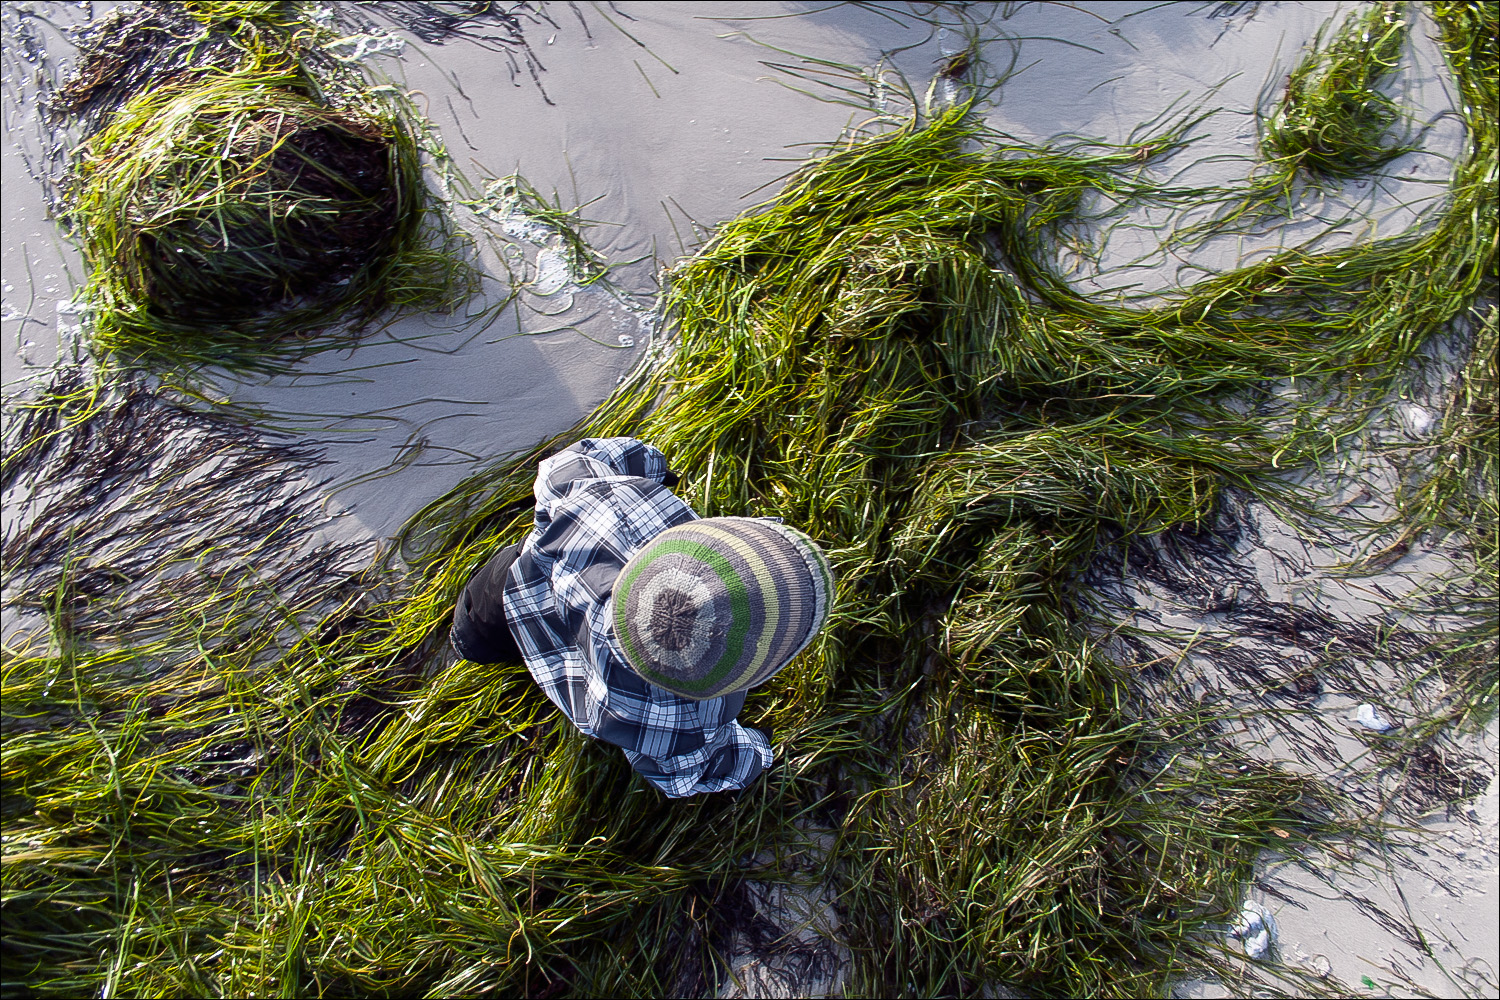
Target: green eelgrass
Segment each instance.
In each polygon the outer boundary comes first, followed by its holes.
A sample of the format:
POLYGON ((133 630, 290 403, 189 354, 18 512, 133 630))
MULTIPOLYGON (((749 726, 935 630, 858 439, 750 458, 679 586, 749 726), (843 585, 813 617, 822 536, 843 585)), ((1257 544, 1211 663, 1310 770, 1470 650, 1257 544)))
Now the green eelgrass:
POLYGON ((439 215, 423 182, 420 129, 411 114, 344 73, 310 65, 317 41, 311 24, 274 4, 203 5, 188 12, 211 27, 231 24, 229 34, 207 35, 238 54, 237 64, 191 67, 142 87, 102 121, 82 145, 68 182, 69 217, 90 272, 87 289, 94 341, 105 352, 159 366, 211 363, 260 368, 349 336, 389 309, 451 307, 472 291, 475 282, 464 241, 439 215))
MULTIPOLYGON (((563 252, 571 279, 581 285, 588 285, 606 276, 609 266, 602 256, 587 243, 582 232, 592 224, 580 216, 584 205, 565 210, 556 192, 550 200, 540 193, 522 176, 514 174, 506 177, 485 180, 478 191, 466 191, 459 203, 487 219, 512 226, 519 223, 521 228, 520 236, 534 243, 555 242, 563 252)), ((525 276, 511 272, 512 288, 525 284, 525 276)), ((501 262, 509 271, 512 259, 506 252, 500 252, 501 262)), ((456 186, 467 188, 467 183, 460 179, 456 186)))
MULTIPOLYGON (((1399 140, 1391 134, 1404 117, 1396 102, 1378 88, 1398 65, 1414 15, 1403 2, 1379 2, 1351 13, 1325 43, 1331 22, 1319 29, 1310 50, 1283 81, 1267 82, 1274 95, 1263 95, 1260 104, 1273 103, 1269 113, 1258 107, 1263 162, 1244 188, 1217 191, 1187 190, 1178 195, 1191 210, 1211 199, 1219 204, 1207 221, 1174 227, 1169 239, 1175 252, 1233 231, 1266 231, 1283 224, 1292 213, 1295 200, 1309 190, 1325 190, 1370 173, 1416 148, 1410 128, 1399 140)), ((1345 219, 1320 219, 1326 229, 1312 238, 1312 246, 1358 216, 1357 210, 1345 219)))
POLYGON ((1408 144, 1390 142, 1390 132, 1402 117, 1395 102, 1376 88, 1396 66, 1405 43, 1409 23, 1404 3, 1381 2, 1350 14, 1325 46, 1321 30, 1312 50, 1290 74, 1275 110, 1263 127, 1262 145, 1278 176, 1288 182, 1299 170, 1314 178, 1348 178, 1361 175, 1414 148, 1408 144))
POLYGON ((282 28, 297 27, 299 19, 296 9, 299 5, 287 0, 188 0, 181 5, 191 17, 211 27, 234 21, 266 22, 282 28))
MULTIPOLYGON (((67 576, 58 578, 50 638, 7 651, 4 671, 5 981, 42 994, 681 995, 712 991, 742 881, 816 879, 834 896, 856 962, 850 990, 873 995, 973 995, 1004 979, 1042 995, 1150 996, 1186 970, 1236 975, 1214 943, 1258 854, 1350 830, 1343 803, 1320 782, 1256 763, 1221 739, 1212 716, 1152 709, 1112 654, 1082 574, 1119 540, 1211 526, 1217 501, 1232 487, 1289 507, 1300 501, 1270 470, 1326 456, 1343 422, 1277 422, 1267 382, 1292 379, 1335 406, 1378 388, 1495 273, 1495 137, 1494 78, 1494 12, 1482 4, 1434 7, 1467 104, 1472 143, 1444 214, 1419 233, 1327 253, 1299 252, 1199 283, 1147 309, 1090 301, 1058 279, 1049 258, 1056 231, 1088 190, 1150 196, 1132 168, 1171 136, 1112 151, 1000 147, 958 108, 811 162, 766 206, 730 223, 671 274, 665 305, 678 337, 673 354, 644 369, 569 437, 633 432, 664 449, 698 513, 778 515, 815 535, 839 567, 838 601, 823 637, 748 702, 743 721, 775 727, 780 763, 743 795, 667 803, 631 776, 619 754, 573 734, 518 665, 453 664, 442 642, 457 590, 494 549, 529 528, 534 460, 564 439, 464 484, 413 522, 403 538, 409 572, 378 578, 396 594, 383 601, 351 597, 334 613, 289 597, 226 625, 187 616, 146 643, 108 647, 66 614, 67 576)), ((1460 488, 1493 495, 1493 465, 1460 488)))
POLYGON ((1438 426, 1403 459, 1405 478, 1393 497, 1396 514, 1382 525, 1381 546, 1356 564, 1355 570, 1398 560, 1422 537, 1459 539, 1471 565, 1419 592, 1429 606, 1462 614, 1468 624, 1441 637, 1444 671, 1467 696, 1452 707, 1453 718, 1483 724, 1494 718, 1500 701, 1500 503, 1500 363, 1500 313, 1492 298, 1487 307, 1471 316, 1472 337, 1465 363, 1456 375, 1438 426))

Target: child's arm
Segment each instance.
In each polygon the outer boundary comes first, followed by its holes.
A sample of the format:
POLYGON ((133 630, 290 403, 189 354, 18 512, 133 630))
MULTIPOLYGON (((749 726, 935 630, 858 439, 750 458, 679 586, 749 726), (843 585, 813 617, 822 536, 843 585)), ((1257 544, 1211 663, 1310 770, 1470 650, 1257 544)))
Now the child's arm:
POLYGON ((617 474, 651 479, 659 483, 667 473, 667 462, 662 452, 653 446, 629 437, 602 438, 584 438, 564 451, 576 452, 601 462, 613 469, 617 474))
POLYGON ((670 475, 665 457, 657 448, 633 438, 618 437, 614 438, 585 438, 539 464, 536 493, 539 504, 566 494, 571 484, 582 479, 595 479, 625 476, 646 479, 662 485, 670 475))
POLYGON ((706 701, 692 701, 646 683, 614 656, 606 656, 601 678, 607 690, 606 702, 598 705, 590 734, 621 748, 634 769, 670 798, 745 788, 772 764, 773 756, 768 732, 743 726, 736 720, 748 696, 744 690, 706 701))
POLYGON ((655 758, 626 748, 625 753, 634 770, 670 798, 744 789, 774 762, 768 734, 763 730, 745 727, 732 719, 719 728, 712 739, 699 751, 679 757, 655 758))

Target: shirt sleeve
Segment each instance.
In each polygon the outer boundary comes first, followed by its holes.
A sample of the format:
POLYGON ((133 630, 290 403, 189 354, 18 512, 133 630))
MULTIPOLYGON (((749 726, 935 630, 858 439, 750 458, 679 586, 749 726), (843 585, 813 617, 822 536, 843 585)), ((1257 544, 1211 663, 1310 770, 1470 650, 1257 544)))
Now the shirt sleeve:
POLYGON ((592 616, 596 622, 594 655, 599 683, 589 706, 593 713, 589 734, 621 748, 635 771, 666 795, 674 798, 709 792, 743 788, 773 762, 773 754, 765 733, 742 726, 736 719, 746 700, 745 690, 699 702, 651 685, 628 668, 610 639, 612 632, 597 608, 592 616))
POLYGON ((661 485, 669 469, 664 454, 653 446, 629 437, 585 438, 540 463, 535 490, 539 509, 566 496, 578 481, 626 477, 646 479, 661 485))
POLYGON ((670 798, 744 788, 772 763, 773 753, 764 732, 747 728, 732 719, 721 726, 701 750, 676 757, 659 758, 626 748, 622 748, 635 771, 670 798))

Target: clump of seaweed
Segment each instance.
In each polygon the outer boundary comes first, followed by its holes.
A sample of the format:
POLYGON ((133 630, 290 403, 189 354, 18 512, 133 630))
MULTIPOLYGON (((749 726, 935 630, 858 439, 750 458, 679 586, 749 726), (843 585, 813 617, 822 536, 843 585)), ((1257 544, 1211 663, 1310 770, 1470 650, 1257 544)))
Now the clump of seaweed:
MULTIPOLYGON (((79 149, 67 186, 69 217, 90 271, 87 292, 97 345, 135 360, 263 365, 278 353, 307 351, 310 339, 336 325, 356 331, 388 308, 450 307, 473 286, 461 240, 438 217, 422 178, 420 128, 409 115, 348 76, 322 81, 300 52, 313 26, 273 4, 201 5, 188 11, 202 23, 195 48, 207 60, 146 86, 138 79, 109 85, 111 65, 119 72, 135 64, 129 51, 100 69, 97 58, 86 64, 88 86, 73 85, 74 105, 95 107, 97 90, 123 98, 79 149)), ((141 29, 144 46, 165 33, 141 29)))
POLYGON ((183 81, 210 71, 230 72, 244 63, 246 54, 243 36, 264 24, 273 31, 295 28, 296 12, 282 4, 266 3, 227 5, 185 3, 143 5, 134 9, 118 9, 77 29, 74 39, 79 47, 78 60, 41 110, 59 125, 76 125, 83 138, 96 133, 131 97, 165 80, 183 81), (237 26, 241 37, 226 29, 237 26), (238 15, 255 15, 247 21, 238 15))
POLYGON ((1325 46, 1321 30, 1312 50, 1288 76, 1283 96, 1265 126, 1262 143, 1279 176, 1289 178, 1299 170, 1313 178, 1349 178, 1364 174, 1414 148, 1411 144, 1390 142, 1390 132, 1403 116, 1393 100, 1377 88, 1397 65, 1409 28, 1404 3, 1386 1, 1350 14, 1325 46))

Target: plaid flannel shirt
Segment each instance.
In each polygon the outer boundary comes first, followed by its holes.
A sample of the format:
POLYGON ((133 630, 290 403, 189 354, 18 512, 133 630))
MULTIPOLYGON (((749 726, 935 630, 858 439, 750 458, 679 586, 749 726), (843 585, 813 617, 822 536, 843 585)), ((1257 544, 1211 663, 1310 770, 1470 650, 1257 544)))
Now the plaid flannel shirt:
POLYGON ((746 692, 704 701, 691 700, 647 683, 628 667, 614 632, 611 599, 613 584, 623 566, 646 542, 663 530, 698 516, 662 484, 668 467, 660 450, 630 438, 585 439, 540 463, 535 484, 535 526, 511 569, 504 593, 505 614, 529 670, 548 697, 587 735, 621 747, 634 769, 670 797, 743 788, 773 761, 766 735, 736 722, 746 692))

